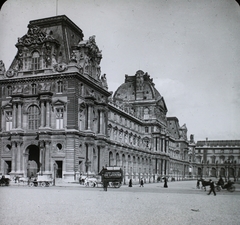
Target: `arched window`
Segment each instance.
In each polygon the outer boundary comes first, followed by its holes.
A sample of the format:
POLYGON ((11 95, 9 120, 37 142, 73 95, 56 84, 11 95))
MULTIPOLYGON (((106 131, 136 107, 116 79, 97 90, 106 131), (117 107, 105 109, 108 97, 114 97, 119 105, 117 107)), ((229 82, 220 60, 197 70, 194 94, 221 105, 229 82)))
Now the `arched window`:
POLYGON ((32 70, 36 70, 40 69, 40 57, 39 52, 35 51, 32 53, 32 70))
POLYGON ((39 128, 40 114, 39 108, 36 106, 30 106, 28 109, 28 128, 32 130, 35 130, 39 128))
POLYGON ((109 152, 109 166, 114 166, 114 162, 113 153, 111 152, 109 152))

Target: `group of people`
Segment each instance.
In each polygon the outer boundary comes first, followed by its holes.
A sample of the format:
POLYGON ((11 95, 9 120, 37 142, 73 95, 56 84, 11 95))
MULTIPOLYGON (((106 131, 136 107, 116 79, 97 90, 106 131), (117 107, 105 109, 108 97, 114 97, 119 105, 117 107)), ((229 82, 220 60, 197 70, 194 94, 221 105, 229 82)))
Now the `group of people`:
MULTIPOLYGON (((164 177, 164 188, 168 188, 167 181, 168 181, 167 177, 164 177)), ((144 187, 144 182, 142 178, 140 180, 140 186, 138 187, 144 187)), ((129 185, 127 186, 132 187, 132 179, 129 180, 129 185)))

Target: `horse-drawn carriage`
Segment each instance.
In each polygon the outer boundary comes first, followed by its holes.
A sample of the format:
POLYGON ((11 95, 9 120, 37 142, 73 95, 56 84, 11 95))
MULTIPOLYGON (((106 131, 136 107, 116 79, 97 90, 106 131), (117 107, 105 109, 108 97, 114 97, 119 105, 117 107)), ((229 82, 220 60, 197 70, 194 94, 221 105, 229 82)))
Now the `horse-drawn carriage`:
POLYGON ((123 177, 123 172, 121 168, 119 167, 105 167, 107 168, 103 168, 99 174, 102 178, 102 183, 107 182, 110 187, 119 188, 120 188, 122 183, 123 177))
MULTIPOLYGON (((220 190, 225 189, 230 192, 234 192, 235 190, 234 181, 233 183, 230 179, 227 183, 223 183, 225 182, 220 178, 218 182, 215 185, 216 191, 222 191, 220 190)), ((202 184, 202 189, 203 187, 206 192, 206 187, 209 186, 210 186, 210 181, 207 181, 203 179, 200 179, 200 180, 202 184)))
POLYGON ((86 186, 87 187, 94 187, 103 186, 104 181, 108 183, 108 186, 112 187, 117 188, 121 187, 123 177, 123 173, 121 168, 119 167, 105 167, 107 168, 103 168, 99 174, 100 175, 88 175, 90 176, 81 175, 79 179, 79 183, 86 186))
POLYGON ((216 191, 222 191, 220 190, 225 189, 230 192, 234 192, 235 190, 235 186, 233 184, 235 183, 230 180, 228 182, 224 184, 223 182, 223 184, 217 183, 215 189, 216 187, 216 191))
POLYGON ((0 186, 9 186, 9 184, 11 180, 3 175, 0 180, 0 186))

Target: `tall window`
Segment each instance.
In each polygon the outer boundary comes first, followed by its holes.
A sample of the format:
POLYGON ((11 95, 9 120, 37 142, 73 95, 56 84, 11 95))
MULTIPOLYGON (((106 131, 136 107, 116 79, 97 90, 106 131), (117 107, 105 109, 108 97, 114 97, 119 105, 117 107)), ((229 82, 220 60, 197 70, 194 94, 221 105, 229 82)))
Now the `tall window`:
POLYGON ((57 84, 57 91, 58 93, 62 93, 63 91, 63 82, 62 81, 58 81, 57 84))
POLYGON ((12 86, 7 86, 7 95, 9 98, 12 94, 12 86))
POLYGON ((6 111, 6 115, 5 113, 6 117, 6 131, 10 131, 12 128, 12 111, 6 111))
POLYGON ((32 94, 36 94, 37 92, 37 88, 36 84, 32 84, 31 86, 32 92, 32 94))
POLYGON ((144 110, 144 119, 149 119, 149 109, 146 107, 144 110))
POLYGON ((28 109, 28 125, 29 129, 34 130, 38 129, 39 128, 40 112, 37 106, 30 106, 28 109))
POLYGON ((56 129, 63 129, 63 108, 56 108, 56 129))
POLYGON ((40 56, 38 52, 36 50, 34 53, 33 51, 32 58, 32 70, 36 70, 40 69, 40 56))
POLYGON ((145 127, 145 133, 148 133, 149 131, 149 127, 145 127))

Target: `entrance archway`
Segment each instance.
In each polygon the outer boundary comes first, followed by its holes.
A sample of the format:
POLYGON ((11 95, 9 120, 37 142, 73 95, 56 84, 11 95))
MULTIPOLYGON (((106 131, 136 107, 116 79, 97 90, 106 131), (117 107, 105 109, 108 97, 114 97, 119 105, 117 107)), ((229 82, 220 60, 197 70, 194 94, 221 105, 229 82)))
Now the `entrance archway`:
POLYGON ((34 145, 30 145, 30 147, 29 145, 26 152, 28 152, 28 161, 27 170, 27 174, 28 178, 30 176, 36 176, 37 174, 40 170, 40 165, 39 156, 40 151, 38 146, 34 145))

